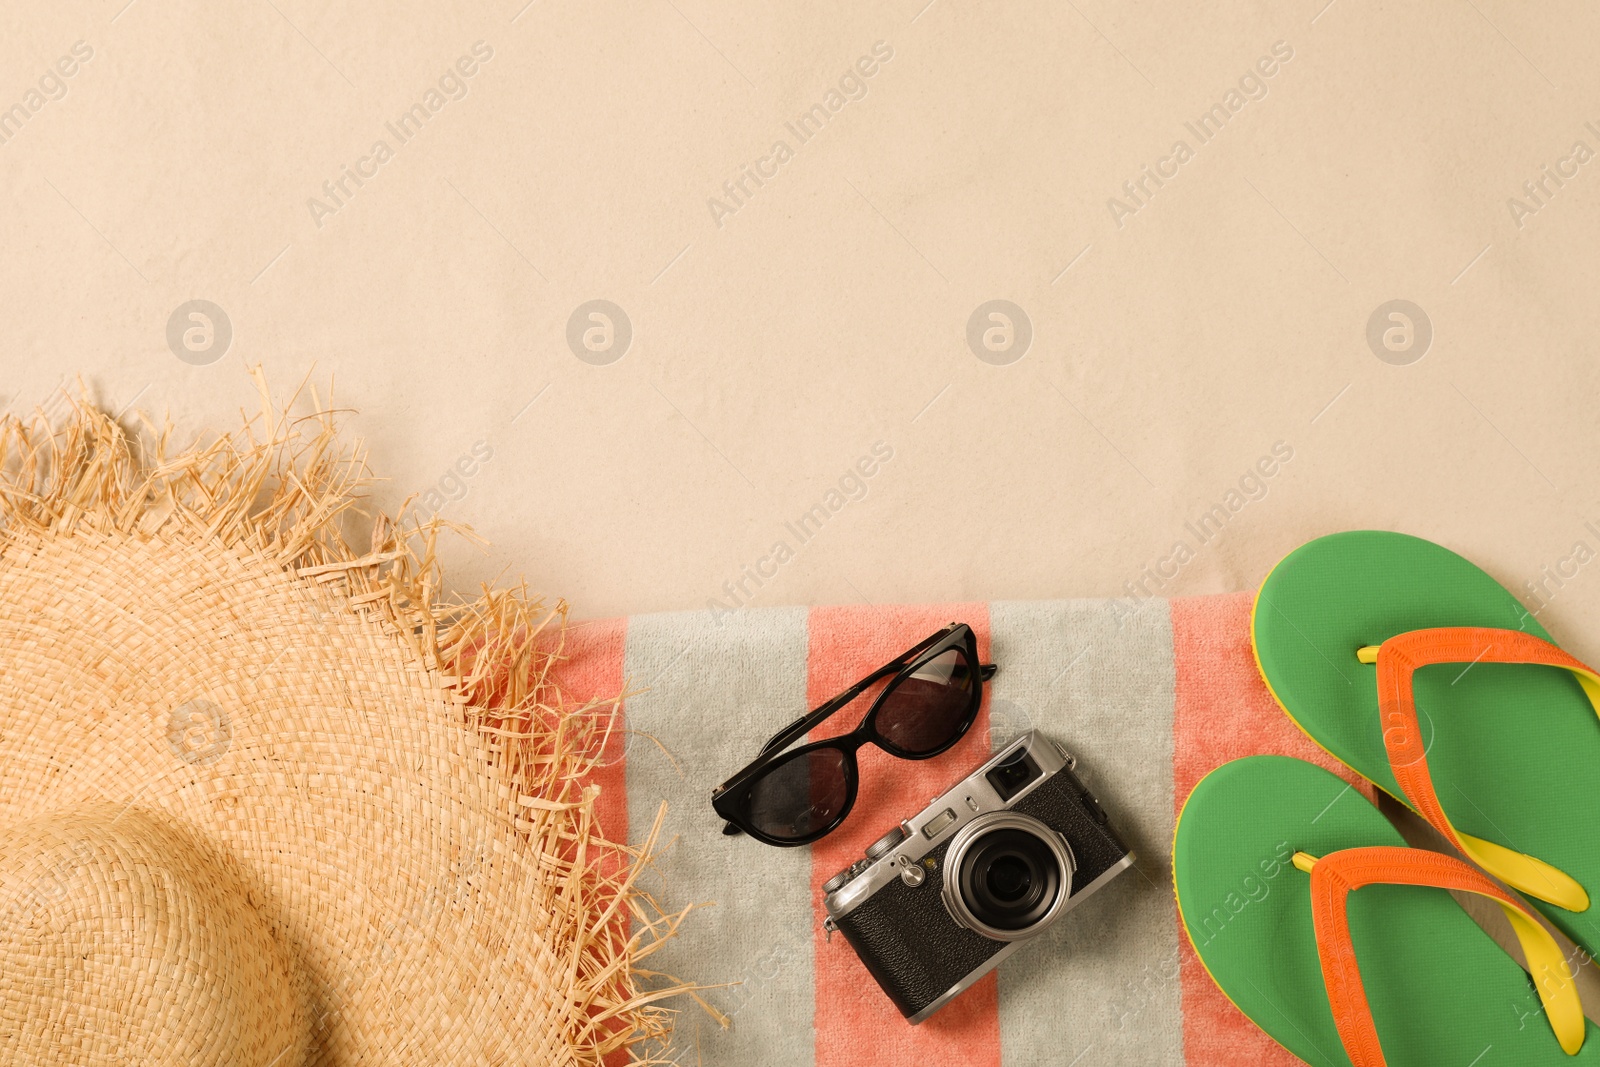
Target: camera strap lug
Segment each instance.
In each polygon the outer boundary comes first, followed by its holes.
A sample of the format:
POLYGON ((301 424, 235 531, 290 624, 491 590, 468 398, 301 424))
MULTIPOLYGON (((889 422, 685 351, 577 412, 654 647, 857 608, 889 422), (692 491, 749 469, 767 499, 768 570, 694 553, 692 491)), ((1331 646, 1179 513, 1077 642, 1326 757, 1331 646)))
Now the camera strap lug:
POLYGON ((822 923, 822 926, 825 932, 825 942, 831 943, 831 935, 838 928, 831 917, 825 917, 822 923))

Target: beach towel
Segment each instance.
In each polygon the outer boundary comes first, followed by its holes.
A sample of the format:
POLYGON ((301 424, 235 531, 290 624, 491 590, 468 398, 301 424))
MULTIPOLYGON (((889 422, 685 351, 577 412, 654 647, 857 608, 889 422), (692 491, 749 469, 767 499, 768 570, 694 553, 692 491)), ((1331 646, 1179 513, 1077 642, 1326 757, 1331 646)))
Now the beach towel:
MULTIPOLYGON (((573 624, 560 680, 569 698, 607 697, 630 690, 599 785, 606 833, 640 841, 666 801, 665 851, 647 882, 666 908, 707 902, 649 962, 654 969, 713 988, 701 994, 727 1021, 726 1027, 684 999, 670 1053, 683 1064, 910 1067, 961 1062, 971 1067, 1292 1064, 1298 1062, 1242 1016, 1208 979, 1180 929, 1171 888, 1170 849, 1177 810, 1193 785, 1212 768, 1242 755, 1279 752, 1336 768, 1275 706, 1253 663, 1249 633, 1250 593, 1186 599, 1087 600, 693 611, 573 624), (926 1022, 914 1027, 901 1017, 842 937, 827 937, 822 927, 821 883, 860 856, 865 846, 976 767, 989 753, 1032 727, 1061 743, 1078 761, 1078 774, 1100 801, 1138 862, 926 1022), (861 750, 862 789, 850 817, 835 833, 809 847, 779 849, 723 832, 709 804, 711 789, 750 760, 776 730, 950 621, 972 625, 985 660, 999 664, 972 732, 952 750, 928 761, 898 761, 871 747, 861 750)), ((1264 879, 1215 904, 1216 936, 1236 914, 1281 888, 1264 879)), ((867 708, 863 700, 829 723, 829 734, 853 728, 867 708)))

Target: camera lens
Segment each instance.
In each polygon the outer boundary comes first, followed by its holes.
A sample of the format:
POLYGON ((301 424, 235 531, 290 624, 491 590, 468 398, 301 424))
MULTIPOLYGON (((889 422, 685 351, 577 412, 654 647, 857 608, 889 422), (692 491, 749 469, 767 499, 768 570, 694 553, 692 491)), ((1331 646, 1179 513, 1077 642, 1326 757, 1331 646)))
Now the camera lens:
POLYGON ((993 861, 986 874, 986 886, 990 895, 1002 903, 1013 903, 1024 898, 1032 886, 1034 874, 1032 866, 1024 859, 1016 856, 1003 856, 993 861))
POLYGON ((1012 941, 1035 933, 1058 914, 1071 889, 1074 860, 1061 838, 1036 819, 1013 812, 996 812, 973 821, 953 840, 947 862, 947 903, 956 919, 988 937, 1012 941))
POLYGON ((1052 905, 1061 888, 1062 874, 1059 863, 1044 840, 1021 829, 999 829, 976 840, 963 857, 960 886, 974 916, 987 925, 1004 930, 1020 930, 1034 925, 1052 905))

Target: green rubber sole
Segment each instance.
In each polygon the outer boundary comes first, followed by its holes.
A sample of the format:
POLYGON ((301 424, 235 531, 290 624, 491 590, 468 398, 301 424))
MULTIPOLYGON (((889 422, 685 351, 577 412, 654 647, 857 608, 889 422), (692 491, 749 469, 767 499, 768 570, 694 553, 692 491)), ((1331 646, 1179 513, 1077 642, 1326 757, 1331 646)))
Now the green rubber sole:
MULTIPOLYGON (((1345 848, 1407 844, 1383 815, 1349 784, 1317 766, 1284 756, 1255 756, 1229 762, 1197 784, 1180 813, 1174 840, 1174 881, 1181 919, 1198 955, 1219 988, 1270 1037, 1313 1067, 1350 1067, 1328 1006, 1313 930, 1308 876, 1289 862, 1296 850, 1320 856, 1345 848)), ((1600 1063, 1600 1043, 1593 1022, 1581 1053, 1568 1058, 1546 1023, 1532 979, 1444 890, 1374 884, 1348 897, 1351 934, 1382 1047, 1389 1067, 1594 1065, 1600 1063)))
MULTIPOLYGON (((1351 769, 1406 803, 1393 777, 1381 737, 1374 666, 1358 662, 1354 650, 1404 632, 1425 628, 1471 626, 1520 630, 1550 641, 1549 634, 1512 594, 1472 562, 1432 542, 1396 533, 1363 530, 1326 536, 1294 550, 1275 567, 1258 592, 1252 623, 1253 642, 1263 678, 1284 710, 1318 744, 1351 769)), ((1595 899, 1600 897, 1600 719, 1571 674, 1541 665, 1437 664, 1416 671, 1414 687, 1430 772, 1443 808, 1457 829, 1536 857, 1573 876, 1595 899)), ((1537 900, 1528 901, 1591 955, 1600 950, 1600 907, 1577 914, 1537 900)))

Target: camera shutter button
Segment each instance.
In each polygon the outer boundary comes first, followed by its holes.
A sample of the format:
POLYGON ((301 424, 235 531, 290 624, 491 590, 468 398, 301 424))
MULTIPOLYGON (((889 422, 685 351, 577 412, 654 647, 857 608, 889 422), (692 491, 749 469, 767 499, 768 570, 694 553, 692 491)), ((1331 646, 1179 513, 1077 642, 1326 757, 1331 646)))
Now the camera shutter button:
POLYGON ((903 826, 897 826, 866 848, 867 859, 875 861, 886 854, 907 838, 907 833, 903 826))

